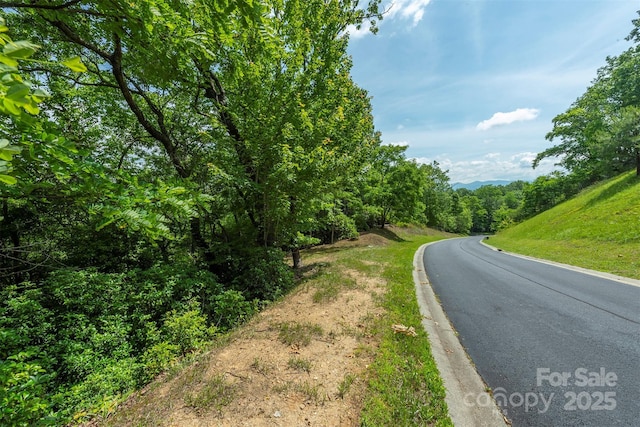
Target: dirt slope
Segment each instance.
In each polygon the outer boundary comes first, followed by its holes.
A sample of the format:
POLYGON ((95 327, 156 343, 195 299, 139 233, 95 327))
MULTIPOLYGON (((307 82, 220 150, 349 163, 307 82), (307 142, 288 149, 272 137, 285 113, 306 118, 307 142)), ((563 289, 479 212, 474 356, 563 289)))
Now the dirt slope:
POLYGON ((386 245, 387 240, 378 234, 365 234, 358 241, 342 242, 306 253, 306 281, 288 296, 267 309, 231 336, 226 343, 204 354, 196 363, 171 377, 161 378, 133 397, 112 417, 94 425, 146 426, 358 426, 366 383, 367 367, 372 362, 378 343, 369 329, 382 312, 375 301, 384 291, 384 281, 373 276, 369 277, 348 268, 332 266, 340 254, 338 248, 386 245))

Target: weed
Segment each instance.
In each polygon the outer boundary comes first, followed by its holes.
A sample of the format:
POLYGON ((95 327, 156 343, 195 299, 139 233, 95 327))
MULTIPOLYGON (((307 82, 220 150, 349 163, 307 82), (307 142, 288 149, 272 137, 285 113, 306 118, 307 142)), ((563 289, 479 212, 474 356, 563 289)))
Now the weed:
POLYGON ((273 367, 269 364, 261 359, 256 357, 250 366, 253 369, 257 372, 261 374, 266 376, 268 373, 272 371, 273 367))
POLYGON ((294 389, 294 383, 290 381, 286 381, 288 382, 277 384, 272 387, 272 391, 275 393, 280 394, 285 394, 294 389))
POLYGON ((345 396, 349 391, 352 385, 356 378, 356 376, 352 374, 348 373, 349 374, 346 374, 344 378, 338 386, 338 390, 337 395, 339 398, 344 399, 345 396))
POLYGON ((283 323, 279 325, 279 340, 286 345, 291 345, 306 346, 310 344, 313 337, 320 337, 323 335, 323 331, 320 325, 307 323, 288 322, 290 323, 283 323))
POLYGON ((208 409, 214 409, 219 411, 233 401, 236 393, 236 387, 226 382, 223 375, 218 375, 204 385, 198 392, 186 394, 184 400, 186 405, 191 407, 199 411, 204 411, 208 409))
POLYGON ((310 360, 296 357, 293 357, 289 359, 288 363, 288 367, 295 370, 310 373, 312 367, 312 363, 310 360))
POLYGON ((302 394, 310 401, 317 405, 323 404, 326 400, 326 395, 321 393, 321 385, 313 385, 306 381, 300 384, 297 384, 296 391, 302 394))
POLYGON ((355 357, 374 357, 376 354, 376 350, 372 347, 368 345, 360 344, 355 348, 353 353, 355 357))
POLYGON ((357 328, 350 324, 345 322, 340 322, 339 325, 341 328, 341 334, 346 336, 350 336, 355 338, 359 338, 362 337, 362 333, 357 328))
POLYGON ((320 303, 332 301, 336 299, 339 294, 338 286, 334 283, 324 283, 317 285, 319 286, 311 298, 314 303, 320 303))
POLYGON ((339 272, 327 272, 315 280, 314 286, 316 290, 312 297, 312 301, 315 303, 322 303, 336 300, 342 289, 354 289, 358 287, 356 280, 351 277, 344 275, 339 272))
POLYGON ((311 402, 317 405, 323 404, 326 400, 327 396, 321 392, 321 385, 314 385, 306 381, 302 383, 297 383, 290 381, 288 381, 271 387, 273 392, 279 394, 287 394, 292 392, 299 393, 305 397, 307 401, 311 402))

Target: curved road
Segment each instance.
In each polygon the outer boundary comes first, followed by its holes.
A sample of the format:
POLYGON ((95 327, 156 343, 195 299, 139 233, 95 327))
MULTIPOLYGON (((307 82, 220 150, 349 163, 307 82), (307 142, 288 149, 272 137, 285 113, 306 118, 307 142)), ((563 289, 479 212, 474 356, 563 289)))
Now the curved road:
MULTIPOLYGON (((492 390, 497 403, 515 426, 625 426, 640 425, 640 287, 605 279, 563 268, 524 259, 493 250, 481 244, 481 236, 443 241, 427 246, 424 256, 424 266, 432 286, 460 339, 484 380, 492 390)), ((475 396, 465 396, 469 404, 484 404, 475 396)))

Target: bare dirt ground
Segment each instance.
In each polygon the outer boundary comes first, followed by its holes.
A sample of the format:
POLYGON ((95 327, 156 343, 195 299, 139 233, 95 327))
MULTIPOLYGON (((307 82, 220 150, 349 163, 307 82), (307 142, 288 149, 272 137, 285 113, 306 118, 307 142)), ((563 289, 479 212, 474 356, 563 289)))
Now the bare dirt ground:
POLYGON ((377 351, 378 341, 369 328, 383 312, 375 300, 384 293, 385 281, 347 268, 330 269, 339 254, 338 248, 381 246, 389 241, 379 234, 366 234, 356 241, 346 241, 307 252, 305 256, 305 281, 288 296, 269 307, 230 336, 225 343, 203 355, 192 365, 176 374, 159 379, 129 399, 117 413, 106 421, 103 425, 137 426, 358 426, 366 387, 367 369, 377 351), (330 292, 336 285, 340 292, 330 292))

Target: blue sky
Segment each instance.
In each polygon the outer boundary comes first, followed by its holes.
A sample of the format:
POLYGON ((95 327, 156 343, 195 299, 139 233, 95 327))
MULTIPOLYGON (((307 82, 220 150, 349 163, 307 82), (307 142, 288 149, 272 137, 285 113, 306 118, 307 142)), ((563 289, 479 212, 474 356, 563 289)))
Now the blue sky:
POLYGON ((389 9, 377 35, 351 29, 349 50, 354 62, 352 73, 355 81, 371 94, 376 128, 381 131, 384 144, 408 144, 407 157, 423 162, 438 161, 443 169, 447 169, 452 183, 494 179, 529 180, 554 170, 553 160, 546 161, 534 171, 530 164, 536 154, 553 144, 544 138, 552 128, 552 118, 566 110, 587 88, 608 55, 618 55, 631 45, 625 40, 640 9, 640 0, 396 0, 384 3, 389 9))

